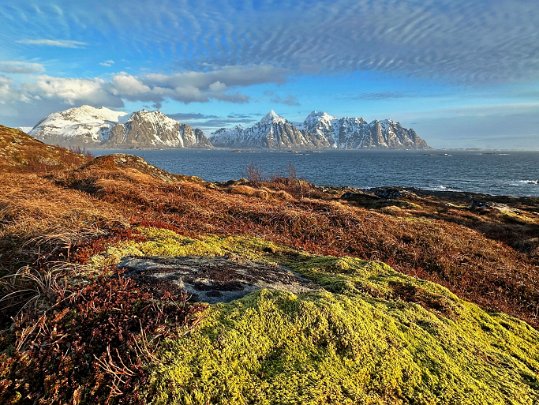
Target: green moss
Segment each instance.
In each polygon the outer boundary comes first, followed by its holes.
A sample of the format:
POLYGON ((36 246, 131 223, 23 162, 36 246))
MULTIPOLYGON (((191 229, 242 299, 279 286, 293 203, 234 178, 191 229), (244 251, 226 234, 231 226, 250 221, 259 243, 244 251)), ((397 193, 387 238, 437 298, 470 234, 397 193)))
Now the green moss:
POLYGON ((320 285, 320 290, 299 296, 280 291, 260 290, 232 303, 210 306, 198 328, 179 337, 166 340, 156 354, 157 361, 148 366, 152 375, 144 393, 155 403, 223 403, 230 404, 261 403, 312 404, 381 403, 530 404, 539 402, 539 333, 527 324, 500 313, 488 313, 475 305, 461 300, 441 286, 399 274, 386 264, 350 258, 318 257, 284 248, 253 238, 211 236, 196 240, 182 237, 172 232, 153 229, 140 229, 147 239, 143 242, 128 242, 112 247, 95 259, 95 263, 118 260, 125 255, 214 255, 232 254, 252 260, 278 263, 300 273, 320 285))
POLYGON ((142 242, 130 241, 124 241, 116 245, 108 247, 106 251, 90 259, 90 266, 95 268, 118 264, 122 258, 128 256, 220 256, 228 254, 235 254, 251 260, 270 261, 271 255, 277 252, 284 252, 290 250, 256 238, 208 236, 202 239, 194 239, 178 235, 173 231, 155 228, 145 228, 141 227, 136 229, 146 240, 142 242))
POLYGON ((516 331, 509 332, 499 325, 499 318, 487 315, 473 305, 456 321, 442 319, 420 307, 406 304, 397 306, 390 302, 323 292, 299 297, 281 292, 264 290, 230 304, 212 307, 202 326, 190 335, 167 341, 159 355, 161 362, 154 366, 150 386, 151 393, 157 403, 294 403, 440 403, 531 403, 539 398, 535 371, 539 365, 536 348, 538 334, 522 323, 510 320, 516 331), (490 325, 491 333, 479 328, 479 318, 490 325))

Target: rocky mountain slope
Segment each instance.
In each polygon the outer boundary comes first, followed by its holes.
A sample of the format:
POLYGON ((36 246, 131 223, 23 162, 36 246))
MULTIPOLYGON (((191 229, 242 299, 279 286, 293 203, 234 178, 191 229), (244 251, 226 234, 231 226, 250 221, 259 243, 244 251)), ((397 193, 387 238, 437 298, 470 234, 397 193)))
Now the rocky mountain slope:
POLYGON ((427 143, 417 135, 417 133, 412 129, 403 128, 400 123, 387 119, 381 121, 377 120, 368 123, 362 118, 348 117, 336 118, 324 112, 314 111, 308 115, 303 124, 303 128, 305 131, 327 139, 331 147, 339 149, 382 148, 395 149, 419 149, 428 148, 427 143))
POLYGON ((29 131, 31 135, 44 142, 64 146, 72 146, 118 148, 169 148, 212 147, 282 149, 356 149, 373 148, 396 149, 419 149, 428 148, 427 143, 412 129, 406 129, 397 122, 389 120, 367 122, 362 118, 347 117, 337 118, 324 112, 311 112, 302 124, 295 125, 272 110, 253 126, 246 128, 239 125, 232 128, 222 128, 213 133, 211 139, 207 138, 201 130, 179 122, 158 111, 137 111, 130 115, 124 112, 114 111, 103 107, 98 108, 86 105, 51 114, 29 131))
POLYGON ((326 148, 345 149, 380 148, 391 149, 419 149, 428 148, 427 143, 412 129, 403 128, 400 123, 390 120, 374 121, 367 123, 364 119, 351 117, 336 118, 324 112, 311 112, 302 125, 296 126, 272 111, 251 128, 243 128, 239 126, 229 129, 220 129, 213 134, 211 140, 215 146, 242 148, 260 148, 279 149, 283 148, 320 149, 326 148))
POLYGON ((201 130, 195 129, 185 124, 181 124, 158 111, 141 111, 135 112, 128 117, 128 113, 115 111, 105 108, 95 108, 87 105, 51 114, 35 126, 29 133, 33 136, 47 143, 68 146, 104 147, 111 148, 157 148, 210 147, 211 145, 201 130))
POLYGON ((176 148, 193 147, 210 147, 211 145, 200 129, 194 129, 186 124, 181 124, 158 111, 143 111, 134 112, 127 122, 117 124, 111 128, 109 138, 103 143, 108 147, 126 147, 130 148, 135 147, 145 148, 164 147, 176 148))
POLYGON ((215 132, 211 139, 213 146, 241 148, 260 148, 277 149, 300 148, 327 148, 329 145, 326 139, 316 134, 310 134, 301 130, 285 119, 277 114, 272 110, 257 123, 253 126, 248 128, 237 126, 231 129, 221 129, 215 132))

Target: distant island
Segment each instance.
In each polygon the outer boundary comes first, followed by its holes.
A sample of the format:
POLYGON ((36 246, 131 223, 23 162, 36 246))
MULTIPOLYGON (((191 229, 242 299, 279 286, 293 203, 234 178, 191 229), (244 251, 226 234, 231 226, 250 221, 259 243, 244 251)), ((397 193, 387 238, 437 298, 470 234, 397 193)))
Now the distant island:
POLYGON ((138 111, 131 114, 112 110, 104 107, 98 108, 85 105, 63 111, 52 113, 27 132, 37 139, 49 144, 72 147, 101 148, 135 148, 146 149, 169 148, 203 148, 220 147, 240 149, 248 148, 267 149, 339 149, 346 150, 369 149, 429 149, 427 143, 412 129, 406 129, 399 123, 390 119, 376 120, 369 123, 362 118, 356 117, 337 118, 326 113, 314 111, 307 116, 303 123, 295 124, 272 111, 251 127, 245 128, 239 125, 232 128, 222 128, 207 136, 200 130, 179 122, 158 111, 138 111))

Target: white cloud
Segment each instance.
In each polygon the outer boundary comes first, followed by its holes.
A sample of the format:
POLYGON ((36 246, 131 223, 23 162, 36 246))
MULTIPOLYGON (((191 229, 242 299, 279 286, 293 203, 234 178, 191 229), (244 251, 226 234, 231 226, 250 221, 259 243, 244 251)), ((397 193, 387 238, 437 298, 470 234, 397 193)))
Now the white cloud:
POLYGON ((110 92, 114 95, 132 101, 151 101, 159 103, 166 99, 171 99, 187 103, 192 102, 206 102, 212 99, 240 103, 248 101, 248 96, 237 92, 233 93, 229 92, 230 89, 239 88, 262 83, 280 83, 284 81, 286 72, 282 69, 266 65, 249 66, 226 66, 218 69, 200 72, 194 71, 187 71, 168 74, 149 74, 138 76, 134 76, 123 72, 113 76, 110 85, 110 92))
POLYGON ((115 61, 113 60, 106 60, 100 63, 100 65, 104 67, 112 67, 110 66, 114 65, 115 61))
POLYGON ((17 43, 27 45, 32 45, 45 46, 67 48, 79 48, 86 47, 87 43, 80 41, 72 40, 54 39, 24 39, 16 41, 17 43))
POLYGON ((22 61, 0 61, 0 72, 7 73, 26 74, 37 73, 41 73, 45 71, 43 64, 38 63, 22 61))
POLYGON ((227 86, 223 83, 219 81, 217 81, 212 83, 208 86, 211 91, 222 91, 226 90, 227 86))
POLYGON ((150 87, 142 83, 140 80, 133 76, 123 72, 116 75, 112 78, 111 87, 111 93, 117 96, 124 97, 129 97, 136 98, 138 97, 146 99, 150 95, 151 91, 150 87))
POLYGON ((121 101, 116 98, 109 93, 106 88, 108 84, 101 78, 87 79, 63 78, 43 75, 38 77, 35 82, 24 84, 23 89, 31 98, 46 99, 57 99, 71 105, 86 103, 98 105, 121 105, 121 101))
MULTIPOLYGON (((165 74, 132 75, 125 72, 118 73, 109 78, 98 77, 92 78, 74 78, 56 77, 47 75, 31 76, 22 84, 14 86, 10 79, 0 76, 0 102, 14 110, 24 111, 31 122, 40 118, 44 111, 52 112, 67 106, 86 104, 97 106, 120 107, 127 101, 137 101, 150 102, 157 106, 166 100, 174 100, 186 103, 218 100, 236 103, 245 103, 250 99, 239 91, 244 87, 262 83, 279 83, 285 80, 285 70, 265 65, 261 66, 247 65, 249 66, 229 66, 204 72, 188 71, 165 74)), ((0 118, 4 116, 0 112, 0 118)))

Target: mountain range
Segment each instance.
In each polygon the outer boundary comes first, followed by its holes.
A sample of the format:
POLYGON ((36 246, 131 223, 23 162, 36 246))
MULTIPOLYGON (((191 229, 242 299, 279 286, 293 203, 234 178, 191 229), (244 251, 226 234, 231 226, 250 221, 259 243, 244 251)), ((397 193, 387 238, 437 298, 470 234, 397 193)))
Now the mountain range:
POLYGON ((303 149, 321 148, 346 149, 381 148, 392 149, 419 149, 428 148, 427 143, 412 129, 406 129, 399 123, 388 119, 380 121, 376 120, 368 123, 364 119, 351 117, 336 118, 324 112, 312 111, 302 124, 295 125, 271 110, 263 119, 251 127, 245 128, 238 126, 228 129, 221 129, 213 133, 210 138, 213 146, 238 148, 303 149))
POLYGON ((179 122, 158 111, 138 111, 131 114, 111 110, 105 107, 97 108, 85 105, 51 114, 30 130, 29 134, 47 143, 69 146, 116 148, 173 148, 212 147, 282 149, 358 149, 373 148, 396 149, 419 149, 428 148, 427 143, 412 129, 403 128, 400 123, 390 120, 375 120, 370 123, 359 117, 349 117, 337 118, 327 113, 314 111, 307 116, 303 123, 296 124, 271 111, 253 126, 245 128, 240 125, 230 128, 222 128, 212 133, 208 139, 201 130, 179 122))
POLYGON ((59 112, 52 113, 30 130, 29 134, 47 143, 65 146, 74 146, 116 148, 173 148, 196 147, 211 147, 211 144, 200 129, 194 129, 190 126, 179 122, 158 111, 148 111, 144 110, 135 112, 130 115, 124 112, 114 111, 104 107, 96 108, 85 105, 59 112))

